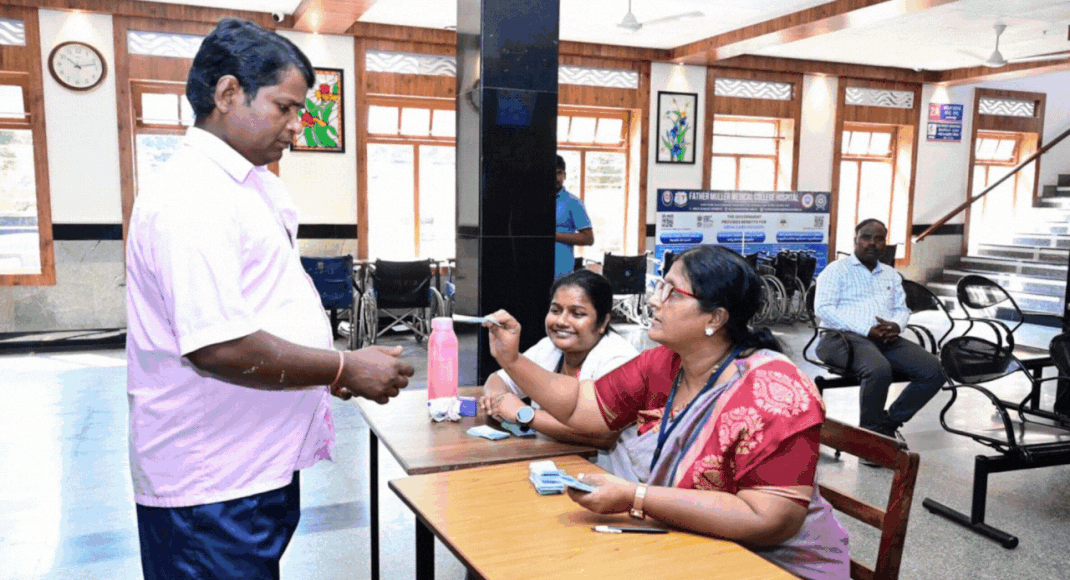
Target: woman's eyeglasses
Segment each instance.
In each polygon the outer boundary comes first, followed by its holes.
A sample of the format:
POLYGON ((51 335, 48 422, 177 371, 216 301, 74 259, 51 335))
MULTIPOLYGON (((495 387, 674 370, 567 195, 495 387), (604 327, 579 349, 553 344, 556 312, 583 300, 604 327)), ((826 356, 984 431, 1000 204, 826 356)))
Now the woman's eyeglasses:
POLYGON ((695 295, 686 291, 677 288, 663 278, 657 277, 653 295, 658 301, 663 303, 669 299, 674 291, 688 297, 695 298, 697 299, 695 295))

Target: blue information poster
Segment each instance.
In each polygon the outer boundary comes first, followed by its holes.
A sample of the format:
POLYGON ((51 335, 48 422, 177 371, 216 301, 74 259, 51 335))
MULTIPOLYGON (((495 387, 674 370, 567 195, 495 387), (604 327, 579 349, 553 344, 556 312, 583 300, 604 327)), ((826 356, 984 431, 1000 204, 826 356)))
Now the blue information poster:
POLYGON ((656 219, 655 256, 659 261, 667 249, 677 254, 690 247, 702 244, 724 245, 744 255, 759 252, 775 255, 780 249, 812 251, 817 259, 817 273, 826 265, 828 253, 830 194, 826 192, 740 191, 684 190, 659 189, 656 219))
POLYGON ((930 103, 929 108, 929 121, 940 122, 956 122, 961 123, 963 120, 964 108, 963 104, 930 103))
POLYGON ((940 141, 961 142, 962 138, 962 125, 958 123, 942 123, 928 122, 928 141, 940 141))

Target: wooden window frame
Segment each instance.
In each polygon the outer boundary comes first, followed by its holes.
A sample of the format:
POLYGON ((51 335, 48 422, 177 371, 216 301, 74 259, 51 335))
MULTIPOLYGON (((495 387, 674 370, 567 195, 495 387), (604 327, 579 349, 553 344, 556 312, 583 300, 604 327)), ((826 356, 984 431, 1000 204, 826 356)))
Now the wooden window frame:
POLYGON ((20 119, 7 118, 0 121, 0 128, 8 129, 31 130, 33 143, 39 255, 42 270, 37 274, 0 274, 0 286, 52 286, 56 284, 56 273, 48 165, 46 130, 44 115, 43 84, 39 34, 36 9, 0 6, 0 17, 22 20, 25 24, 26 42, 25 46, 0 46, 0 63, 11 70, 0 71, 0 84, 21 86, 26 117, 20 119))
MULTIPOLYGON (((894 187, 898 158, 896 144, 898 137, 899 127, 895 125, 874 125, 863 123, 844 123, 841 132, 841 152, 839 161, 840 167, 844 162, 853 163, 857 166, 857 177, 854 205, 855 209, 854 224, 859 223, 862 217, 858 215, 861 193, 861 167, 863 162, 881 162, 890 164, 892 180, 890 184, 888 209, 887 216, 882 219, 890 225, 895 200, 894 187), (842 152, 842 134, 848 132, 886 133, 890 135, 889 144, 889 151, 886 155, 852 154, 842 152)), ((844 194, 841 190, 840 195, 844 194)))
POLYGON ((773 190, 779 191, 781 167, 780 161, 782 141, 787 140, 788 137, 783 136, 783 118, 750 117, 744 116, 719 114, 714 116, 709 143, 709 163, 710 169, 705 184, 708 189, 712 189, 712 160, 717 157, 732 158, 735 163, 735 189, 740 190, 740 176, 741 160, 745 158, 767 159, 773 161, 773 190), (714 152, 713 141, 717 136, 762 139, 772 139, 774 143, 774 153, 770 155, 754 154, 726 153, 714 152), (772 137, 765 137, 717 133, 716 129, 718 118, 722 121, 758 123, 773 123, 776 135, 772 137))
MULTIPOLYGON (((585 201, 586 185, 586 153, 591 152, 602 152, 619 153, 623 155, 625 160, 623 189, 624 193, 623 218, 624 230, 622 234, 622 242, 624 246, 621 251, 626 251, 629 228, 628 218, 631 165, 631 148, 629 136, 631 132, 632 111, 624 109, 601 110, 567 105, 558 105, 558 116, 606 118, 622 119, 621 139, 617 145, 594 143, 578 143, 557 141, 558 150, 576 152, 580 153, 580 192, 573 192, 581 201, 585 201)), ((644 217, 640 215, 640 221, 645 221, 644 217)))
MULTIPOLYGON (((364 106, 365 117, 371 106, 399 107, 399 133, 395 135, 378 134, 368 131, 363 145, 366 149, 371 144, 412 145, 413 153, 414 231, 414 254, 420 256, 420 146, 456 146, 456 137, 435 137, 430 135, 431 125, 426 137, 406 135, 400 134, 400 108, 422 108, 434 110, 455 110, 454 101, 444 99, 415 97, 379 96, 369 95, 364 106)), ((429 123, 433 123, 433 113, 429 117, 429 123)), ((359 259, 369 259, 366 254, 359 259)), ((367 188, 364 195, 371 194, 367 188)), ((364 254, 368 253, 366 244, 364 254)), ((367 127, 367 121, 363 126, 367 127)))

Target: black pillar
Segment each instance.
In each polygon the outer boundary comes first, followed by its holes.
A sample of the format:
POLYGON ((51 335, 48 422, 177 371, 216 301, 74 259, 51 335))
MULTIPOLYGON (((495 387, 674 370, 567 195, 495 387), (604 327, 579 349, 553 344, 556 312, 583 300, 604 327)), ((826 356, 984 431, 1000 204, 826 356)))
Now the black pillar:
MULTIPOLYGON (((457 231, 456 308, 459 313, 486 315, 502 308, 513 314, 522 325, 521 350, 528 348, 545 335, 543 323, 549 302, 548 291, 553 279, 556 186, 555 181, 559 0, 459 0, 457 34, 457 231)), ((461 376, 476 376, 481 385, 497 367, 489 352, 486 330, 478 332, 475 373, 462 368, 461 376)))

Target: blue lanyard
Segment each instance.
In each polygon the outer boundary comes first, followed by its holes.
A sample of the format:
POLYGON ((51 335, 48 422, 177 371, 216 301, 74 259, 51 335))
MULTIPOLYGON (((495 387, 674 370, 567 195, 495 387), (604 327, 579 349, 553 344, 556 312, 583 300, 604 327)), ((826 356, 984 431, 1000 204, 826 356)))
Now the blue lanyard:
POLYGON ((677 414, 676 418, 669 423, 669 418, 677 389, 683 372, 682 366, 675 379, 661 420, 658 437, 658 443, 653 455, 650 468, 652 473, 661 453, 663 446, 676 426, 680 423, 680 419, 685 416, 692 406, 702 395, 710 390, 727 367, 742 351, 744 347, 737 347, 711 376, 701 391, 695 395, 684 410, 677 414), (665 427, 668 422, 668 428, 665 427))

